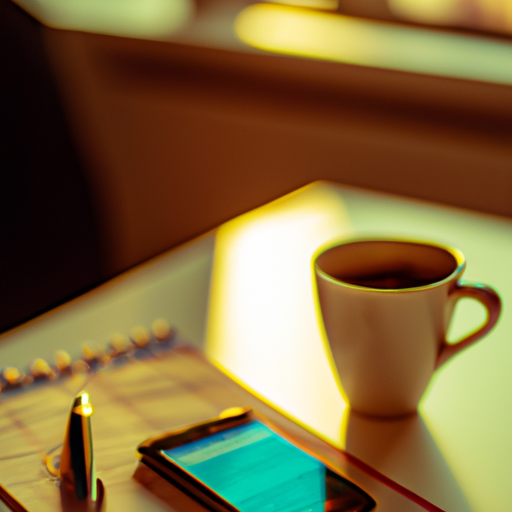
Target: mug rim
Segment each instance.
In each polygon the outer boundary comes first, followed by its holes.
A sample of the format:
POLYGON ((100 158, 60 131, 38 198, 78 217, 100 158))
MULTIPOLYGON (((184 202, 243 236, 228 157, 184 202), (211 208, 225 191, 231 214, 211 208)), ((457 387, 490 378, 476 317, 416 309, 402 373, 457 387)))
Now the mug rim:
POLYGON ((449 282, 462 273, 466 265, 466 261, 464 255, 459 249, 433 241, 427 241, 419 239, 413 239, 394 237, 357 237, 355 238, 344 238, 333 240, 322 245, 315 252, 312 259, 315 272, 326 280, 345 287, 358 290, 393 294, 407 292, 426 290, 440 287, 449 282), (339 246, 353 244, 363 242, 375 242, 398 243, 431 247, 443 250, 452 256, 455 260, 456 265, 454 269, 449 275, 442 279, 425 285, 405 288, 389 289, 378 288, 353 284, 332 276, 320 268, 318 264, 318 258, 327 252, 339 246))

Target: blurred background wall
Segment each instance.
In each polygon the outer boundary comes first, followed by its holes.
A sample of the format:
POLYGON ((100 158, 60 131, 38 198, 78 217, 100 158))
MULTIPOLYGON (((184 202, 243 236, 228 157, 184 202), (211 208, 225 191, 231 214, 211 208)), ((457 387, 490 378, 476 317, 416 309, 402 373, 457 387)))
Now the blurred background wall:
POLYGON ((0 331, 89 288, 102 279, 99 231, 93 198, 84 166, 76 150, 43 42, 41 25, 11 2, 0 1, 0 284, 0 331))
MULTIPOLYGON (((2 143, 0 158, 2 206, 0 222, 2 237, 0 331, 13 326, 149 258, 218 226, 222 222, 317 179, 325 179, 496 214, 512 216, 512 88, 506 83, 430 74, 280 54, 252 47, 236 37, 232 22, 248 2, 196 2, 186 14, 180 28, 162 36, 94 33, 81 27, 55 26, 36 19, 9 0, 0 0, 1 115, 2 143)), ((505 51, 509 40, 501 38, 505 51)))

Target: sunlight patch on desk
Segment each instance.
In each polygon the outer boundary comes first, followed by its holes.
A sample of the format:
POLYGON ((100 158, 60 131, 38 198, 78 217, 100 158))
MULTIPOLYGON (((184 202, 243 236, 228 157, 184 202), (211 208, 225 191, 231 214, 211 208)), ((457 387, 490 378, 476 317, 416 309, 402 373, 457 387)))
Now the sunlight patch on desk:
POLYGON ((316 183, 270 204, 230 221, 221 227, 217 235, 211 288, 206 350, 209 355, 238 380, 300 422, 306 423, 321 435, 335 441, 339 439, 343 415, 346 405, 334 376, 335 371, 318 324, 311 259, 316 249, 325 242, 350 232, 344 206, 340 196, 323 183, 316 183))
POLYGON ((235 23, 235 31, 240 40, 258 49, 281 54, 325 60, 350 64, 417 73, 506 84, 512 84, 512 43, 481 37, 443 32, 355 18, 333 13, 319 12, 293 7, 264 4, 255 4, 244 9, 239 15, 235 23))

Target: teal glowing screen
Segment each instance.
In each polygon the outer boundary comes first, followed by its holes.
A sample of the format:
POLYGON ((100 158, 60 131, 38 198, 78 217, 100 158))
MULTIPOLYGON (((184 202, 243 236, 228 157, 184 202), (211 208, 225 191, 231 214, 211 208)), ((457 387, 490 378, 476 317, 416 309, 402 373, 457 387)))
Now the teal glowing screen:
POLYGON ((375 503, 369 496, 355 486, 329 470, 319 461, 293 445, 258 421, 254 421, 175 448, 163 450, 163 455, 173 461, 193 475, 242 512, 313 512, 353 510, 364 511, 372 509, 375 503), (334 485, 329 485, 330 479, 334 485))

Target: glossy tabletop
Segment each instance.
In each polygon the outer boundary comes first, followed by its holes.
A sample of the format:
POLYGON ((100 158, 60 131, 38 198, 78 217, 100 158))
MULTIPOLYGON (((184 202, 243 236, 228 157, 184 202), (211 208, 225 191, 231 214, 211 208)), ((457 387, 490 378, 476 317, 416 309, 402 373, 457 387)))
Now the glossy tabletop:
MULTIPOLYGON (((507 312, 508 297, 512 294, 512 277, 508 267, 512 257, 512 220, 320 182, 315 183, 223 225, 217 230, 146 263, 87 294, 0 336, 0 364, 24 366, 35 357, 50 358, 55 349, 64 348, 77 357, 82 341, 105 343, 114 331, 126 334, 136 325, 150 325, 155 318, 164 317, 186 338, 201 348, 241 383, 323 438, 367 462, 377 470, 445 510, 459 512, 479 512, 508 509, 512 494, 508 479, 512 447, 508 432, 512 431, 512 374, 510 370, 512 325, 507 312), (311 257, 318 246, 334 238, 364 236, 390 236, 432 240, 457 247, 465 254, 468 263, 465 278, 497 287, 505 305, 499 325, 489 335, 442 367, 435 375, 421 403, 419 415, 395 420, 376 420, 352 414, 343 399, 327 353, 315 303, 311 257)), ((480 305, 464 300, 456 311, 449 337, 455 340, 485 320, 480 305)))

